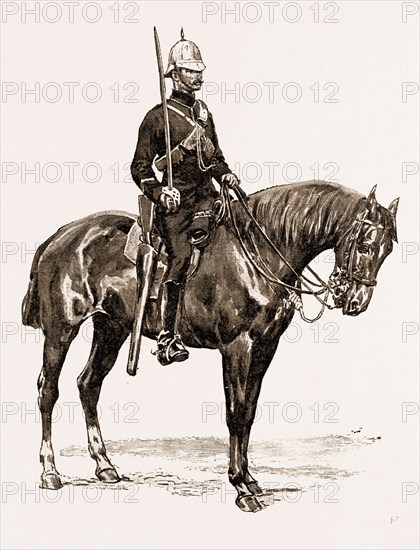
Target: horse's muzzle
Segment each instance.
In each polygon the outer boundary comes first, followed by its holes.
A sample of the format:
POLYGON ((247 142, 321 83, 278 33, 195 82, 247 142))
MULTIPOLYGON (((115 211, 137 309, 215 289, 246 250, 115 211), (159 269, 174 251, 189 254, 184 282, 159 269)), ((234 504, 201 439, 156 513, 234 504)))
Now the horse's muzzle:
POLYGON ((367 286, 364 284, 354 281, 353 281, 350 288, 347 293, 346 299, 342 309, 344 315, 356 316, 365 311, 369 305, 373 292, 374 286, 367 286))

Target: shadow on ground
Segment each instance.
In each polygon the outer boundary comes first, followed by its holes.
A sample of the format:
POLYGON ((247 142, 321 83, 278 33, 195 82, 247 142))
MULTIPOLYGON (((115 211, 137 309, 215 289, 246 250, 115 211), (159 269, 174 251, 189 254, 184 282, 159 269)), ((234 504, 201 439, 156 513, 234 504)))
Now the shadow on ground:
MULTIPOLYGON (((141 439, 131 439, 107 442, 107 449, 122 478, 122 482, 115 485, 104 485, 95 478, 89 479, 74 477, 63 478, 63 482, 75 485, 94 485, 114 489, 122 489, 138 484, 163 488, 175 495, 202 497, 207 494, 214 494, 218 491, 231 490, 227 480, 228 444, 226 439, 187 437, 189 438, 141 439)), ((335 482, 357 475, 360 471, 349 466, 354 462, 354 456, 375 443, 379 438, 368 438, 353 434, 348 436, 334 435, 274 441, 256 442, 250 445, 250 468, 262 487, 270 491, 273 500, 283 500, 285 492, 305 491, 317 484, 324 485, 329 482, 335 482)), ((85 448, 70 446, 61 451, 61 456, 70 458, 89 457, 85 448)))

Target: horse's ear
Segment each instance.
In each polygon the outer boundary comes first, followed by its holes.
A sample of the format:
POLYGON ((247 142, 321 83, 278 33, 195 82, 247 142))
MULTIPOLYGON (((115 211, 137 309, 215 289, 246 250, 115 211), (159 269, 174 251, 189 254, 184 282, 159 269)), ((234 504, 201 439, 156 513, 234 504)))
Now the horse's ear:
POLYGON ((375 194, 376 194, 377 185, 374 185, 370 192, 368 196, 368 201, 371 200, 376 200, 375 194))
POLYGON ((376 213, 377 209, 377 203, 375 194, 377 186, 375 185, 371 190, 367 198, 367 208, 370 213, 371 213, 373 217, 376 213))
POLYGON ((398 208, 399 201, 399 197, 393 201, 391 203, 388 208, 388 209, 392 216, 392 237, 397 243, 398 241, 396 223, 396 216, 398 208))
POLYGON ((397 198, 393 201, 392 201, 388 208, 389 212, 391 213, 394 219, 396 218, 397 210, 398 210, 399 198, 397 198))

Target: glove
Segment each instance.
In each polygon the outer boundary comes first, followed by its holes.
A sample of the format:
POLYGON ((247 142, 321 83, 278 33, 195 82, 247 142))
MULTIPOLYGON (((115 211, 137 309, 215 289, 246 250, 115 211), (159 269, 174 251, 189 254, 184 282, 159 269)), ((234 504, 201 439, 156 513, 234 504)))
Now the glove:
POLYGON ((160 203, 163 205, 168 214, 176 211, 180 205, 180 194, 178 190, 174 187, 170 188, 166 186, 162 188, 162 192, 159 198, 160 203))
POLYGON ((240 184, 238 179, 236 175, 232 173, 228 173, 223 175, 221 181, 226 184, 228 185, 228 187, 232 189, 236 187, 240 184))

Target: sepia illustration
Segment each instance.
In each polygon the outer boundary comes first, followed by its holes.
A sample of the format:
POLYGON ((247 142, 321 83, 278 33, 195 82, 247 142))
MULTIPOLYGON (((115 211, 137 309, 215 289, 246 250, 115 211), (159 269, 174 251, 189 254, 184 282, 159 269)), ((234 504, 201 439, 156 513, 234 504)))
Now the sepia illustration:
POLYGON ((420 62, 418 46, 420 7, 418 0, 282 0, 278 1, 194 0, 6 0, 0 3, 1 262, 0 477, 0 548, 12 550, 417 550, 420 500, 419 311, 419 178, 420 62))
POLYGON ((145 194, 139 197, 140 217, 120 212, 97 213, 62 227, 39 248, 33 262, 29 288, 23 304, 23 324, 42 329, 45 336, 43 367, 38 382, 43 438, 40 456, 43 469, 42 488, 59 489, 62 485, 55 464, 51 438, 51 417, 58 395, 58 380, 69 348, 85 319, 93 317, 94 335, 90 357, 77 382, 86 421, 90 453, 96 464, 96 475, 101 482, 114 483, 121 479, 108 457, 99 426, 97 406, 104 378, 112 369, 124 340, 132 333, 127 373, 136 375, 141 334, 157 340, 156 358, 165 366, 188 359, 187 347, 217 349, 221 353, 226 404, 226 421, 230 436, 229 480, 237 492, 236 503, 242 511, 255 512, 263 508, 262 490, 248 468, 248 445, 263 377, 276 351, 280 339, 297 310, 306 322, 301 295, 309 294, 321 304, 320 318, 325 307, 341 309, 344 315, 357 316, 368 308, 381 266, 397 239, 396 219, 398 198, 385 208, 376 201, 376 185, 366 197, 343 186, 325 181, 311 181, 269 188, 247 196, 227 164, 218 143, 213 119, 205 103, 195 99, 194 92, 200 89, 204 65, 198 46, 184 37, 171 48, 167 70, 163 71, 158 34, 155 30, 162 102, 147 114, 139 130, 139 138, 131 170, 134 181, 145 194), (326 283, 307 265, 326 249, 334 249, 336 264, 326 283), (166 100, 164 77, 173 79, 173 94, 166 100), (154 174, 153 164, 164 174, 160 182, 154 174), (211 178, 218 182, 222 192, 217 193, 211 178), (231 189, 238 197, 232 201, 231 189))

